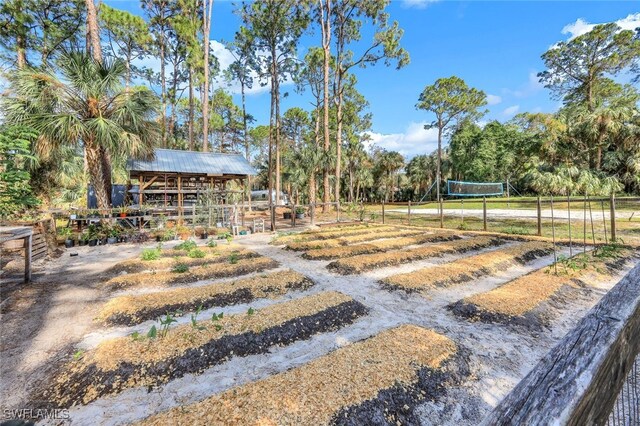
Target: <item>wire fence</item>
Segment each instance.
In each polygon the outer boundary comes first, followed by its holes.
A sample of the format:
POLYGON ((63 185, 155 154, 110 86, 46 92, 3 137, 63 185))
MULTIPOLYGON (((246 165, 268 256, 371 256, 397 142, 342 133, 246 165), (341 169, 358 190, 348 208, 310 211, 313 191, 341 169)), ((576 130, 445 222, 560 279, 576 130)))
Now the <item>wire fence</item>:
POLYGON ((640 355, 635 360, 616 400, 612 411, 607 422, 608 426, 640 426, 640 355))

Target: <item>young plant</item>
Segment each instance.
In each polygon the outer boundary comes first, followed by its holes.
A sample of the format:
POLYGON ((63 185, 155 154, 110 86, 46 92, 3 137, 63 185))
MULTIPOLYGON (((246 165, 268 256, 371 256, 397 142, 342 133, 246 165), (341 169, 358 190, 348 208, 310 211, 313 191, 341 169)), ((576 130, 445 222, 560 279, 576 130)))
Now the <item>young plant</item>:
POLYGON ((233 264, 237 264, 239 259, 239 258, 238 254, 234 252, 229 255, 229 263, 233 264))
POLYGON ((174 247, 175 250, 182 250, 189 251, 193 249, 197 248, 197 244, 192 240, 189 239, 179 244, 174 247))
POLYGON ((187 255, 191 258, 204 258, 206 255, 206 253, 202 250, 196 248, 191 250, 190 250, 187 255))
POLYGON ((222 311, 220 314, 216 314, 215 311, 212 315, 211 321, 214 322, 218 321, 223 318, 224 314, 222 311))
POLYGON ((135 331, 129 336, 131 337, 133 341, 137 341, 141 339, 141 336, 139 332, 135 331))
POLYGON ((162 338, 166 337, 167 334, 172 323, 178 322, 177 321, 177 320, 174 316, 174 315, 168 312, 167 312, 165 317, 160 319, 161 329, 160 333, 160 337, 162 338))
POLYGON ((196 329, 197 330, 202 330, 206 327, 199 325, 198 326, 197 319, 198 315, 199 315, 203 308, 203 305, 199 305, 196 310, 192 315, 191 313, 191 322, 192 328, 196 329))
POLYGON ((142 260, 147 261, 152 261, 160 259, 161 255, 161 250, 157 248, 152 248, 154 249, 144 249, 141 254, 142 260))
POLYGON ((254 315, 255 314, 255 310, 251 307, 250 306, 247 312, 247 315, 250 316, 254 315))
POLYGON ((207 247, 212 248, 218 247, 217 246, 217 242, 215 240, 211 239, 207 242, 207 247))
POLYGON ((147 335, 147 337, 151 339, 155 339, 157 336, 157 329, 155 325, 152 325, 152 326, 148 332, 147 335))
POLYGON ((73 359, 77 361, 83 358, 84 354, 84 352, 80 349, 73 354, 73 359))
POLYGON ((173 267, 172 272, 177 273, 185 273, 189 271, 189 266, 186 264, 182 263, 178 263, 173 267))

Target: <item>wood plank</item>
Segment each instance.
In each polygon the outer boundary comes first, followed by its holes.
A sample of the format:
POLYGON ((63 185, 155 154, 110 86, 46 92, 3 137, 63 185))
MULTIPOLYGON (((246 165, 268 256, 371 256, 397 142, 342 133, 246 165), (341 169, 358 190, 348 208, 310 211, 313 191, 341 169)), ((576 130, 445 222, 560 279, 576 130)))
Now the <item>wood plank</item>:
POLYGON ((482 424, 488 425, 542 424, 601 425, 606 423, 629 370, 640 351, 640 264, 638 264, 611 290, 601 300, 557 346, 553 348, 495 409, 482 424))

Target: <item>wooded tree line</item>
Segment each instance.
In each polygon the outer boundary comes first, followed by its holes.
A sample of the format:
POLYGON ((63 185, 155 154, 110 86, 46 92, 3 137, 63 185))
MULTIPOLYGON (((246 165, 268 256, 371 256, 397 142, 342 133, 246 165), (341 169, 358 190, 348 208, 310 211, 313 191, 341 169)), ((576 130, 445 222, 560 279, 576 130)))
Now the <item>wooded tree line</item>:
POLYGON ((4 128, 23 126, 36 132, 32 139, 31 186, 45 200, 55 193, 71 200, 80 198, 88 182, 95 186, 101 208, 110 204, 110 185, 124 178, 123 166, 127 157, 150 155, 153 147, 242 153, 261 170, 253 185, 289 193, 298 203, 395 199, 421 199, 435 182, 436 198, 441 192, 440 183, 448 178, 472 181, 510 181, 523 191, 537 190, 542 178, 573 167, 588 171, 593 179, 614 179, 625 192, 640 193, 640 121, 638 85, 640 42, 638 32, 620 30, 615 24, 598 25, 589 33, 555 45, 542 55, 546 70, 539 74, 540 80, 564 106, 555 114, 523 113, 506 123, 490 122, 481 126, 487 96, 455 76, 439 79, 418 94, 416 107, 435 117, 426 127, 438 130, 438 151, 406 159, 398 153, 366 147, 372 120, 365 97, 358 91, 355 70, 380 63, 401 68, 409 63, 409 54, 401 45, 403 30, 387 13, 388 1, 324 0, 265 0, 238 4, 235 10, 242 24, 225 46, 235 59, 229 67, 222 70, 211 46, 209 33, 214 19, 213 0, 142 0, 143 17, 89 0, 7 0, 0 5, 0 53, 9 83, 2 106, 4 128), (247 93, 259 84, 268 87, 271 101, 269 123, 256 123, 247 106, 247 93), (308 94, 312 104, 281 111, 282 84, 293 80, 297 91, 308 94), (239 87, 240 101, 237 105, 231 93, 213 81, 226 81, 239 87), (317 41, 316 46, 301 52, 300 40, 305 35, 317 41), (374 30, 371 39, 362 40, 363 28, 374 30), (158 61, 152 66, 142 66, 152 57, 158 61), (636 79, 621 84, 630 75, 636 79))

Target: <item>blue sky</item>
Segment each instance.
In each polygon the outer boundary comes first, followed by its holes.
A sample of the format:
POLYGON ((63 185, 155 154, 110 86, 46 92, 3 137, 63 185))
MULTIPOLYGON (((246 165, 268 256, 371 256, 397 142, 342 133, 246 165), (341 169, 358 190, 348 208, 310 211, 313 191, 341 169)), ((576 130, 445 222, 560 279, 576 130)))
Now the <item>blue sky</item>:
MULTIPOLYGON (((588 31, 592 24, 618 21, 622 26, 632 28, 640 25, 639 2, 591 1, 582 2, 520 1, 450 1, 394 0, 388 8, 392 20, 397 20, 405 32, 402 44, 410 53, 412 63, 400 70, 381 64, 356 71, 359 91, 370 101, 370 110, 373 115, 372 138, 377 145, 399 151, 409 158, 417 154, 432 152, 435 147, 435 133, 423 130, 423 124, 433 119, 425 112, 414 109, 417 99, 424 86, 433 83, 437 78, 455 75, 464 79, 469 85, 485 91, 489 96, 489 112, 484 120, 507 120, 520 112, 553 112, 559 107, 559 101, 551 99, 549 91, 539 85, 535 75, 544 68, 540 56, 553 44, 588 31)), ((219 41, 231 40, 241 21, 233 13, 233 2, 216 0, 214 7, 211 38, 214 48, 224 65, 228 57, 219 41)), ((266 88, 255 87, 247 101, 248 111, 257 118, 259 124, 267 124, 269 115, 269 96, 266 88)), ((282 102, 283 111, 294 106, 310 108, 308 96, 296 94, 292 85, 284 85, 283 90, 290 93, 282 102)), ((303 56, 308 48, 319 44, 319 33, 304 35, 301 41, 299 56, 303 56)), ((107 1, 110 5, 141 14, 138 2, 107 1)), ((364 30, 363 43, 372 38, 371 30, 364 30)))

